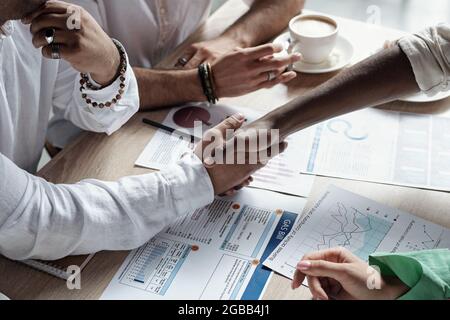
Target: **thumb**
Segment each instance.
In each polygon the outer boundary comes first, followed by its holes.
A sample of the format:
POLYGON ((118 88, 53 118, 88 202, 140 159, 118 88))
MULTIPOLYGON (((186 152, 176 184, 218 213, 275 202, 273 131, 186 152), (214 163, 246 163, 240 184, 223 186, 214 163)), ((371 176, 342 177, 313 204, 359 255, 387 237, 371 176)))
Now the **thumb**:
POLYGON ((323 260, 313 260, 309 261, 305 260, 298 263, 297 268, 300 272, 304 274, 309 276, 322 277, 326 277, 334 279, 337 281, 340 281, 346 272, 347 268, 345 264, 340 263, 336 263, 323 260))
MULTIPOLYGON (((214 139, 215 145, 224 144, 227 137, 227 130, 235 131, 241 127, 245 121, 244 115, 237 113, 221 122, 221 123, 212 129, 206 132, 202 140, 202 149, 203 151, 214 139)), ((205 157, 204 161, 204 165, 208 168, 214 167, 215 162, 213 158, 216 150, 212 150, 213 153, 205 157)))
POLYGON ((237 113, 230 117, 229 117, 219 124, 215 129, 220 130, 224 137, 227 130, 237 130, 242 127, 242 126, 245 121, 245 117, 241 113, 237 113))

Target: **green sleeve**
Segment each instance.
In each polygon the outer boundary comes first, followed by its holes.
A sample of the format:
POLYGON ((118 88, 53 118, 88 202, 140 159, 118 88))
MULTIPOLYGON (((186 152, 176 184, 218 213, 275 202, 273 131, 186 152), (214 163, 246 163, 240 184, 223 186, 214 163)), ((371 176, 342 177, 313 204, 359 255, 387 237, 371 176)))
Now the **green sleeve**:
POLYGON ((380 253, 374 254, 369 257, 369 264, 380 269, 381 275, 388 276, 394 276, 400 279, 406 285, 410 288, 409 292, 398 299, 403 300, 427 300, 450 299, 450 250, 446 249, 440 250, 430 250, 407 253, 397 253, 393 254, 385 253, 380 253))

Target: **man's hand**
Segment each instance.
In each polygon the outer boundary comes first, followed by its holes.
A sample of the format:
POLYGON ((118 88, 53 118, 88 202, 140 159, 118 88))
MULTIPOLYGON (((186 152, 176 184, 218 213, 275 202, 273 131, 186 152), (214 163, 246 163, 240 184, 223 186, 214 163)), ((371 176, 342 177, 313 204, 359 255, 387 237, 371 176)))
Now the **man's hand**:
POLYGON ((220 37, 215 39, 201 42, 190 45, 188 49, 181 56, 181 58, 188 62, 183 66, 178 63, 176 66, 178 67, 182 67, 185 69, 192 69, 197 68, 201 63, 206 62, 213 63, 222 56, 231 52, 236 48, 241 46, 241 44, 231 38, 225 37, 220 37))
POLYGON ((78 71, 84 73, 89 73, 95 81, 102 85, 110 84, 114 79, 117 74, 120 63, 120 55, 117 48, 110 38, 101 28, 90 14, 81 7, 72 5, 64 2, 51 0, 47 2, 38 10, 21 21, 26 24, 31 24, 30 30, 33 35, 33 45, 37 48, 42 48, 42 54, 47 58, 52 58, 52 48, 46 40, 46 31, 50 29, 55 29, 54 39, 54 43, 59 45, 59 51, 61 58, 69 62, 78 71))
MULTIPOLYGON (((251 175, 258 170, 265 166, 257 157, 254 162, 248 160, 253 159, 252 155, 239 153, 231 149, 231 151, 223 148, 225 144, 227 136, 232 135, 234 131, 240 128, 246 119, 241 115, 237 114, 227 119, 216 127, 206 133, 201 143, 198 144, 195 150, 195 154, 204 162, 214 187, 214 191, 216 195, 232 195, 237 191, 242 188, 249 185, 252 180, 251 175), (208 164, 208 159, 216 156, 218 152, 222 153, 223 163, 208 164), (243 158, 243 164, 238 164, 237 160, 243 158), (227 151, 232 154, 227 155, 227 151)), ((267 152, 273 157, 285 151, 287 147, 287 143, 282 143, 276 147, 277 151, 267 152)))
POLYGON ((345 300, 352 300, 356 299, 365 300, 392 300, 396 299, 407 292, 408 288, 401 281, 396 278, 382 278, 380 274, 373 268, 346 249, 342 248, 335 248, 305 255, 302 260, 298 263, 292 284, 293 289, 298 288, 307 277, 309 288, 314 298, 322 300, 334 299, 345 300), (375 279, 370 279, 370 283, 378 281, 379 288, 369 289, 368 283, 370 277, 375 277, 375 279))
POLYGON ((271 44, 267 44, 258 47, 245 49, 236 49, 233 52, 221 57, 212 64, 216 93, 219 98, 240 96, 263 88, 270 88, 281 83, 287 83, 296 77, 296 73, 292 71, 286 71, 287 67, 293 63, 297 62, 301 57, 296 54, 287 56, 280 58, 274 58, 274 54, 282 51, 281 46, 271 44))
POLYGON ((292 71, 287 70, 290 65, 300 60, 301 56, 298 54, 293 54, 275 58, 273 54, 280 53, 283 49, 280 45, 267 44, 256 47, 244 49, 233 47, 227 51, 225 51, 225 47, 229 46, 232 40, 224 40, 220 39, 193 45, 196 51, 195 55, 186 66, 186 68, 194 68, 206 61, 211 62, 213 73, 217 97, 219 98, 240 96, 264 88, 270 88, 281 83, 286 83, 292 80, 296 77, 296 73, 292 71), (222 54, 224 50, 226 53, 222 54))

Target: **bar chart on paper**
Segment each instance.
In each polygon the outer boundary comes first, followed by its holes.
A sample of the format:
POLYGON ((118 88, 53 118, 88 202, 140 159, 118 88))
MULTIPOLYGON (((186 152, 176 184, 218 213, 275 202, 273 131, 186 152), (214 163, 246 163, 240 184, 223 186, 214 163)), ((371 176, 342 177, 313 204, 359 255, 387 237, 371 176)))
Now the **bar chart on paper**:
POLYGON ((262 262, 284 238, 294 225, 306 202, 303 198, 284 195, 263 190, 246 188, 232 197, 219 197, 208 206, 193 211, 176 219, 158 234, 140 248, 134 250, 129 254, 103 294, 101 298, 108 300, 126 299, 149 300, 256 300, 264 294, 267 282, 271 279, 271 271, 262 267, 262 262))
POLYGON ((267 267, 288 277, 292 278, 296 269, 297 264, 305 254, 337 247, 344 247, 362 259, 367 261, 370 255, 376 252, 407 252, 430 249, 450 248, 450 230, 396 209, 390 208, 363 197, 335 187, 331 187, 308 214, 295 225, 291 232, 264 263, 267 267))
POLYGON ((122 280, 122 284, 130 286, 160 295, 164 295, 179 268, 191 250, 191 246, 178 242, 162 238, 154 238, 145 245, 136 251, 131 263, 125 271, 125 275, 122 280))

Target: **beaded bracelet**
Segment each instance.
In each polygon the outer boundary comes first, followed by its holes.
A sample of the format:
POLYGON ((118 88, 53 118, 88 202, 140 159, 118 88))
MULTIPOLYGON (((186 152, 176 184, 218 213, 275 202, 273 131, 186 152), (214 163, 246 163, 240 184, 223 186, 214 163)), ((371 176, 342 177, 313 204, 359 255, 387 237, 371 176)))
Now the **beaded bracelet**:
POLYGON ((213 78, 213 75, 211 65, 208 63, 202 63, 198 68, 198 72, 201 83, 203 90, 204 93, 207 99, 210 103, 215 104, 218 100, 217 96, 216 96, 213 78))
POLYGON ((80 74, 81 78, 80 83, 80 91, 82 94, 82 98, 85 100, 86 104, 90 105, 95 108, 99 108, 102 109, 106 107, 109 108, 118 103, 122 98, 126 87, 125 83, 126 79, 125 75, 126 75, 128 64, 125 50, 119 41, 112 39, 118 50, 121 58, 120 65, 118 72, 115 79, 119 78, 120 80, 119 89, 117 95, 111 100, 103 103, 99 103, 92 100, 84 91, 87 89, 95 91, 103 89, 94 85, 91 81, 88 74, 82 73, 80 74))

